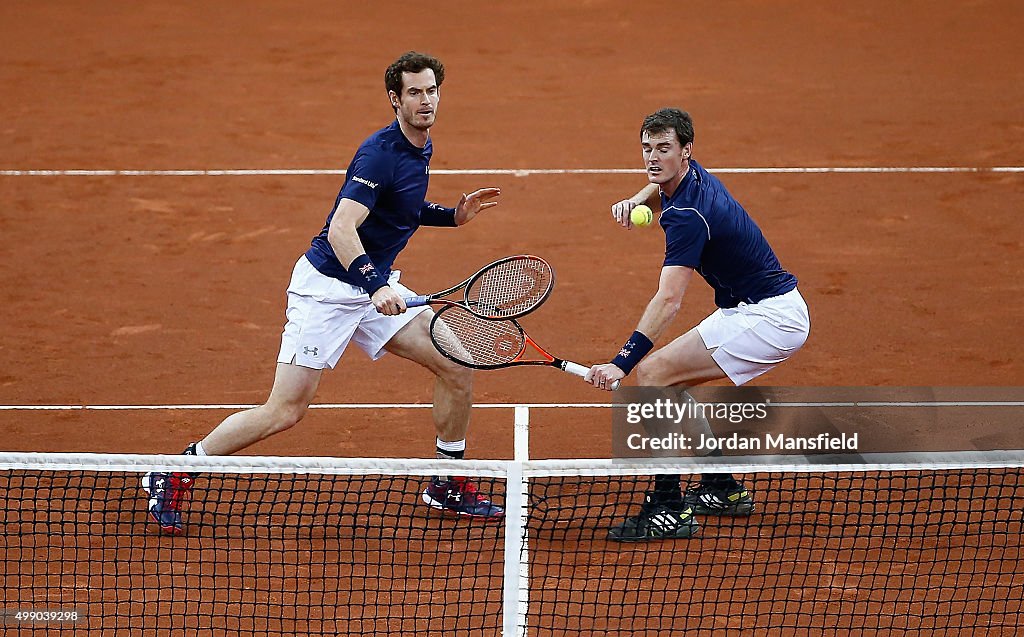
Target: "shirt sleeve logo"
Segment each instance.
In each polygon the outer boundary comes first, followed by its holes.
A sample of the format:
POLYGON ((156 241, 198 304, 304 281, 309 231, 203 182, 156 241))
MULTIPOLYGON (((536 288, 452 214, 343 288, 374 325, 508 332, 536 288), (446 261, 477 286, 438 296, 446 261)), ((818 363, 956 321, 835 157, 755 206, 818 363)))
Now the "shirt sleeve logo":
POLYGON ((365 185, 372 189, 376 189, 379 184, 365 179, 357 176, 353 176, 351 180, 365 185))

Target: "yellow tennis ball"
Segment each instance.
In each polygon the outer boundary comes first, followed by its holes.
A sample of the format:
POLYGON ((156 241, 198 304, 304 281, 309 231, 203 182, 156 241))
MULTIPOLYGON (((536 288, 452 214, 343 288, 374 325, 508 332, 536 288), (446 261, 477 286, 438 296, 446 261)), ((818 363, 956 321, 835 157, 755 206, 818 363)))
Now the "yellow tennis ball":
POLYGON ((641 204, 633 208, 630 214, 630 218, 633 225, 644 227, 649 226, 653 220, 653 212, 649 206, 641 204))

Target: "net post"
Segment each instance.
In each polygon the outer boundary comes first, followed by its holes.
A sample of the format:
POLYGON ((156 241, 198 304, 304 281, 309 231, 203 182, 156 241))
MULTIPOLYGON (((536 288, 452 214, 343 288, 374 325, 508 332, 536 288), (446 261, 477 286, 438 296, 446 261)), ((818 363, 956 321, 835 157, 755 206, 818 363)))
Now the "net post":
MULTIPOLYGON (((510 508, 506 510, 506 521, 513 516, 520 520, 516 528, 506 527, 506 543, 511 537, 514 544, 506 546, 506 570, 517 568, 516 581, 516 597, 505 599, 513 600, 515 608, 506 608, 507 612, 515 614, 516 625, 506 625, 505 637, 527 637, 527 621, 529 578, 528 540, 526 535, 528 512, 523 500, 528 492, 528 479, 522 476, 522 462, 529 461, 529 406, 517 404, 514 408, 514 462, 509 464, 515 466, 516 476, 509 473, 506 493, 517 489, 515 501, 518 511, 514 511, 510 508)), ((507 571, 505 583, 510 586, 507 571)))
POLYGON ((524 503, 524 494, 526 490, 526 481, 523 475, 523 466, 519 461, 508 462, 505 506, 504 583, 503 596, 503 637, 527 637, 528 575, 528 558, 526 540, 526 528, 527 512, 524 503))
POLYGON ((529 407, 524 405, 515 405, 514 410, 514 460, 517 462, 524 462, 529 460, 529 407))

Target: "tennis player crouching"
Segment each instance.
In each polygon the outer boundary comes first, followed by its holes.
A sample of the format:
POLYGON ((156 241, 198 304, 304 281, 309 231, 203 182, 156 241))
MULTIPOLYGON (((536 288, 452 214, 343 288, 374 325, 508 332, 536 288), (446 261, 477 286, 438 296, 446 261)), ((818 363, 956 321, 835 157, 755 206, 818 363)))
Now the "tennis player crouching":
MULTIPOLYGON (((498 188, 485 188, 463 196, 453 209, 426 201, 432 145, 429 131, 435 120, 445 68, 435 57, 408 51, 385 71, 385 86, 396 120, 363 141, 347 170, 346 179, 323 228, 294 267, 288 291, 287 317, 273 387, 265 405, 230 415, 202 440, 188 445, 184 453, 195 455, 228 455, 295 425, 304 415, 317 390, 323 370, 334 367, 351 341, 376 360, 389 352, 422 365, 435 375, 433 413, 439 458, 463 458, 470 416, 472 371, 447 360, 433 346, 429 335, 430 311, 425 306, 407 310, 404 299, 415 294, 399 283, 399 275, 391 266, 419 226, 462 226, 484 210, 497 205, 498 188)), ((150 472, 143 477, 143 487, 149 495, 148 513, 166 534, 182 534, 182 503, 192 486, 194 476, 184 473, 150 472)), ((428 505, 463 516, 500 519, 504 511, 463 477, 441 477, 433 479, 421 496, 428 505)))
MULTIPOLYGON (((810 327, 808 309, 797 288, 797 277, 783 269, 760 229, 720 181, 691 158, 695 131, 689 114, 671 107, 646 116, 640 130, 642 152, 649 184, 631 198, 612 205, 614 220, 629 229, 631 210, 660 191, 661 211, 660 223, 666 234, 666 254, 657 292, 647 306, 636 329, 611 363, 593 366, 585 380, 606 391, 614 381, 624 378, 636 367, 639 386, 683 388, 726 377, 740 386, 792 356, 805 343, 810 327), (714 288, 717 310, 695 327, 645 358, 677 313, 695 270, 714 288)), ((653 491, 647 493, 638 514, 609 530, 609 538, 620 542, 691 537, 698 527, 693 515, 749 515, 755 508, 749 492, 730 474, 704 474, 699 483, 682 492, 679 475, 656 476, 653 491)), ((698 425, 709 430, 706 420, 698 425)))

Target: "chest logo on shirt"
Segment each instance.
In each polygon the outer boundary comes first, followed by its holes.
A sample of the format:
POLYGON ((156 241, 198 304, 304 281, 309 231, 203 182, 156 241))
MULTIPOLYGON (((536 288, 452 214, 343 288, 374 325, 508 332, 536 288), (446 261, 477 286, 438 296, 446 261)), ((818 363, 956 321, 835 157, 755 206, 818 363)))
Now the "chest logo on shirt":
POLYGON ((372 189, 376 189, 379 184, 365 179, 357 176, 353 176, 351 180, 365 185, 372 189))

